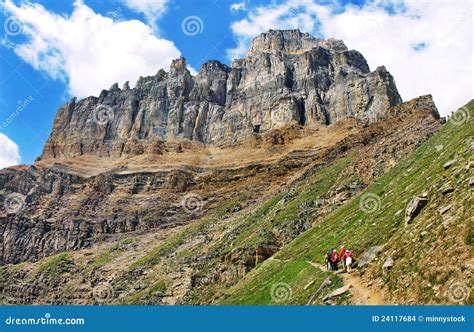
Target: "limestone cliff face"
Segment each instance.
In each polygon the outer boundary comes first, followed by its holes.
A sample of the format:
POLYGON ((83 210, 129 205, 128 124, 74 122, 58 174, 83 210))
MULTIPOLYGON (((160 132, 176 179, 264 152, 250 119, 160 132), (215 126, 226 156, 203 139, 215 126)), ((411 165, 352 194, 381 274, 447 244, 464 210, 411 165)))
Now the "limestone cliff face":
POLYGON ((140 78, 133 90, 126 83, 121 90, 117 84, 101 92, 99 97, 89 97, 79 101, 73 99, 58 111, 51 136, 47 142, 41 158, 72 157, 87 154, 115 157, 159 152, 159 146, 164 141, 189 140, 210 145, 231 145, 280 127, 292 124, 305 126, 328 125, 348 117, 354 117, 360 121, 369 123, 383 116, 387 108, 402 103, 392 76, 383 66, 371 72, 364 57, 357 51, 347 49, 342 41, 332 39, 322 40, 296 30, 269 31, 255 38, 246 58, 235 60, 230 67, 216 61, 210 61, 204 64, 196 76, 191 75, 183 58, 174 60, 168 73, 160 69, 155 76, 140 78))

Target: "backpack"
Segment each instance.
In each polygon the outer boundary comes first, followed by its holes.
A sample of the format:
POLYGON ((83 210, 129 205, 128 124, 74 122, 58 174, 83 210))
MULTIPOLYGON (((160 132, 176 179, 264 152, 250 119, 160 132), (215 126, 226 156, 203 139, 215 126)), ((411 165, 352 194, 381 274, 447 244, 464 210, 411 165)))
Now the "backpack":
POLYGON ((331 261, 332 259, 332 250, 328 250, 326 253, 326 259, 327 261, 331 261))

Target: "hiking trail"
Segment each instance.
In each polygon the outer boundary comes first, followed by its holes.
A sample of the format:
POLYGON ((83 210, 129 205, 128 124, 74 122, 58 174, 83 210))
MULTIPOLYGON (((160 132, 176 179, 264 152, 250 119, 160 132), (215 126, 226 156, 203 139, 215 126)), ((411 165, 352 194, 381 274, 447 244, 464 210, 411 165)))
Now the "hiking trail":
MULTIPOLYGON (((351 300, 353 304, 360 305, 377 305, 386 304, 382 297, 379 293, 374 291, 368 287, 363 284, 360 277, 355 274, 355 269, 351 274, 345 273, 341 273, 339 274, 343 280, 344 286, 351 285, 349 290, 352 295, 351 300)), ((325 272, 327 272, 325 267, 318 263, 307 261, 312 266, 325 272)))

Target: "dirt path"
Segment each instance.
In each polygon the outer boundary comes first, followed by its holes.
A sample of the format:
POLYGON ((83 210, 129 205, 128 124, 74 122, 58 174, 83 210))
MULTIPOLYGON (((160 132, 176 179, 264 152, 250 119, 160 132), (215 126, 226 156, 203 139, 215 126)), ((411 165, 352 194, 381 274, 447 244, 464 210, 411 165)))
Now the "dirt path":
MULTIPOLYGON (((350 290, 352 296, 352 300, 353 304, 360 305, 380 305, 385 303, 385 302, 379 293, 376 292, 364 285, 360 277, 355 274, 357 272, 353 271, 351 274, 345 273, 341 273, 339 274, 343 280, 344 285, 351 285, 350 290)), ((309 261, 306 262, 312 266, 326 272, 326 268, 320 264, 309 261)))

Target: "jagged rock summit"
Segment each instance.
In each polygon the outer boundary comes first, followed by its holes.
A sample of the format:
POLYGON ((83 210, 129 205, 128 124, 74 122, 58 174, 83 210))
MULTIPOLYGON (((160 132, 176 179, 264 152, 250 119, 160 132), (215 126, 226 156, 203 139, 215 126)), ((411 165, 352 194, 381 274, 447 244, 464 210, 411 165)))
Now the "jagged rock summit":
POLYGON ((296 125, 309 127, 329 125, 348 117, 353 117, 359 121, 369 123, 383 117, 388 108, 402 102, 392 75, 382 66, 371 72, 363 55, 354 50, 348 50, 342 41, 331 39, 318 39, 297 30, 270 30, 254 39, 246 58, 235 60, 230 67, 217 61, 207 61, 196 76, 190 74, 184 58, 174 60, 168 72, 161 70, 154 76, 140 78, 134 88, 130 88, 127 82, 121 90, 116 83, 108 90, 103 90, 98 97, 89 97, 79 101, 73 99, 60 108, 55 120, 52 133, 45 146, 41 159, 66 158, 87 155, 112 157, 159 153, 161 143, 174 141, 187 140, 213 146, 223 146, 232 145, 287 125, 296 125))

